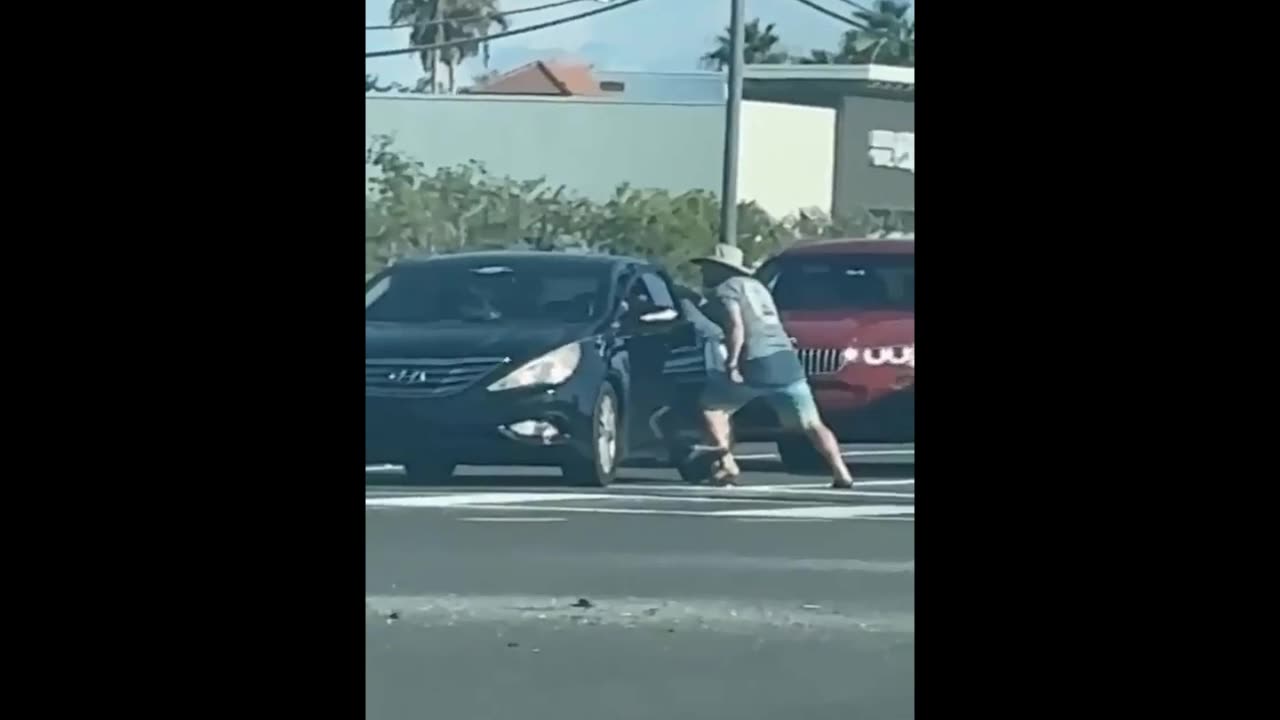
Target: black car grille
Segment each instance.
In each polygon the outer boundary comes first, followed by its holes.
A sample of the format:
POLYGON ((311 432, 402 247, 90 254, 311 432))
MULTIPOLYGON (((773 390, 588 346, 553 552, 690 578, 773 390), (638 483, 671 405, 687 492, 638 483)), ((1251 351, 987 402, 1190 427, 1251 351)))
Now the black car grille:
POLYGON ((400 359, 386 359, 366 360, 366 395, 408 396, 440 396, 453 394, 461 391, 505 361, 503 357, 466 357, 462 358, 400 359))
POLYGON ((844 366, 843 349, 827 348, 800 348, 798 351, 800 359, 805 370, 808 375, 816 375, 833 374, 837 372, 844 366))

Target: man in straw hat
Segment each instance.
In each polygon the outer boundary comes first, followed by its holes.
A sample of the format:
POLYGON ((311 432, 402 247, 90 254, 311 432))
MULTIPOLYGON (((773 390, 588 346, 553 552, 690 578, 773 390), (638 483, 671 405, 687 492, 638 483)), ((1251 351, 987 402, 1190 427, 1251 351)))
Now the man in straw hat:
POLYGON ((799 358, 783 326, 770 292, 745 266, 742 249, 719 243, 711 256, 693 260, 701 269, 704 287, 719 309, 712 316, 725 330, 727 356, 723 373, 713 372, 700 402, 704 419, 719 451, 724 454, 714 482, 723 485, 736 484, 740 471, 730 451, 730 416, 754 399, 765 398, 773 406, 784 428, 805 433, 829 465, 835 488, 851 488, 852 480, 834 435, 823 423, 799 358))

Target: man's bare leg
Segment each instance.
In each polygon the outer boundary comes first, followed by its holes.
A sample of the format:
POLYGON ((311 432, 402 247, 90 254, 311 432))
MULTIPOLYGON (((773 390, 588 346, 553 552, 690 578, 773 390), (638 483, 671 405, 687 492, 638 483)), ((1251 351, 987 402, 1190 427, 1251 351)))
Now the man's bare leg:
POLYGON ((816 422, 805 427, 805 432, 816 449, 828 464, 832 473, 834 487, 848 488, 852 486, 852 477, 845 463, 840 450, 838 441, 832 432, 822 422, 816 422))
POLYGON ((703 410, 702 413, 709 433, 715 445, 723 454, 720 464, 727 475, 735 477, 740 474, 740 469, 732 455, 730 413, 720 410, 703 410))

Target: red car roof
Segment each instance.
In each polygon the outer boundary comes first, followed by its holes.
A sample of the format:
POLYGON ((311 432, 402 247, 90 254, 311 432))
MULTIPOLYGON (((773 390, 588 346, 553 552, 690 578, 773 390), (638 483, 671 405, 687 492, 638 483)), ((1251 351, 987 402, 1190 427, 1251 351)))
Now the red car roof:
POLYGON ((846 254, 897 254, 914 255, 914 239, 891 240, 837 239, 806 242, 791 247, 781 253, 781 257, 796 255, 846 254))

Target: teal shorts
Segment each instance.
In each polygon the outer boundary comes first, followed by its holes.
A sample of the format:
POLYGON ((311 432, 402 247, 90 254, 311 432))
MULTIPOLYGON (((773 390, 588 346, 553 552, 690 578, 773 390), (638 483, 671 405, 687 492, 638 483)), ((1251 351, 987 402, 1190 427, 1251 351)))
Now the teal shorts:
POLYGON ((821 419, 817 405, 807 380, 801 380, 783 387, 761 387, 731 382, 726 375, 715 374, 709 381, 700 398, 701 409, 724 411, 732 414, 754 400, 764 398, 775 411, 781 424, 788 429, 801 430, 820 425, 821 419))

